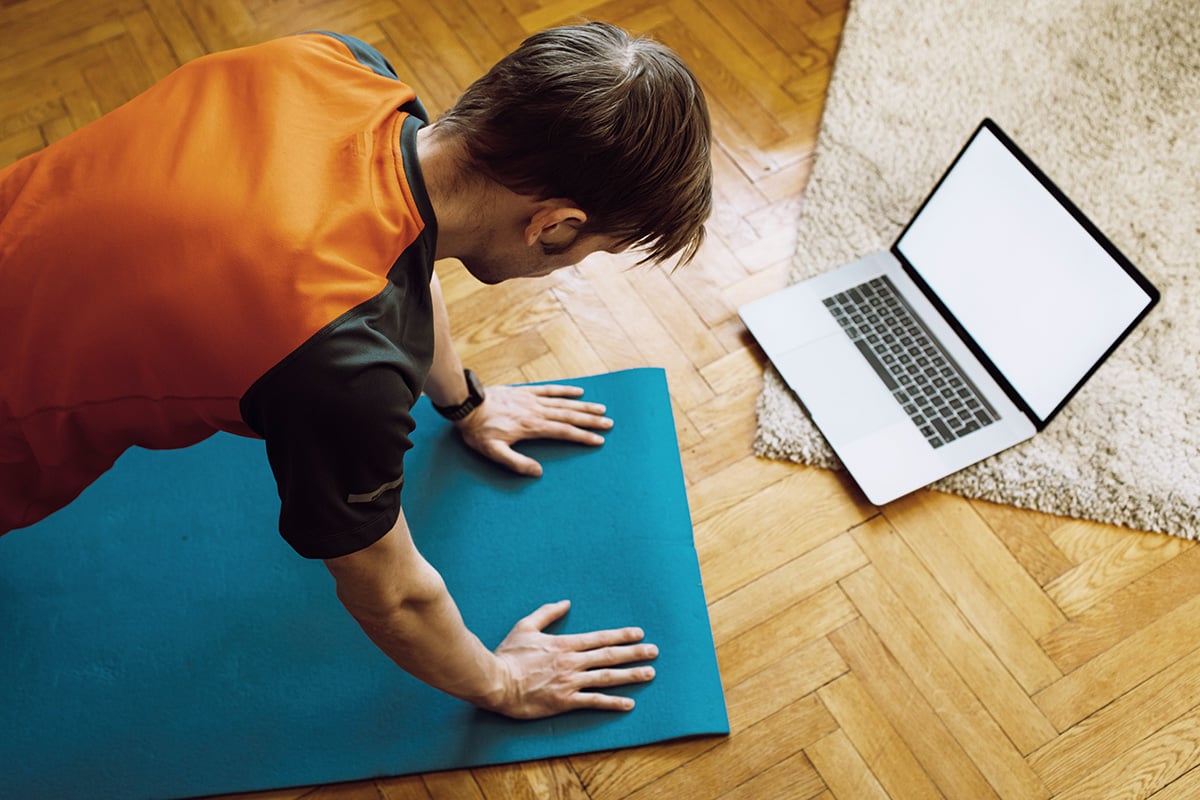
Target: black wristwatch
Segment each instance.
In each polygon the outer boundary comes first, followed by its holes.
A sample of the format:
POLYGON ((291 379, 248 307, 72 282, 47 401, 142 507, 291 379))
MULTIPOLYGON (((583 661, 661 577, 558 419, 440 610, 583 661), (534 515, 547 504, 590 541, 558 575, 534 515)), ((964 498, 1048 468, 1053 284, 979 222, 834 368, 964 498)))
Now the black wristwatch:
POLYGON ((450 406, 440 406, 433 403, 433 408, 441 415, 450 421, 457 421, 463 419, 482 403, 485 398, 484 388, 478 376, 471 369, 465 369, 464 374, 468 391, 468 396, 462 403, 450 406))

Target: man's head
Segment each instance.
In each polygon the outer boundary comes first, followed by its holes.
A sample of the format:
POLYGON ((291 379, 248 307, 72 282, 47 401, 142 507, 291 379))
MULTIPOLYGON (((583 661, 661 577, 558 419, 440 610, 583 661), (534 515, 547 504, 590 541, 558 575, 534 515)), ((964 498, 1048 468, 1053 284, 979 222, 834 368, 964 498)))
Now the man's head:
MULTIPOLYGON (((564 208, 577 207, 584 215, 564 216, 564 232, 606 243, 598 249, 636 248, 645 252, 647 261, 662 261, 680 253, 684 262, 690 260, 703 240, 712 201, 711 128, 705 98, 693 74, 675 53, 652 40, 632 37, 610 24, 595 23, 551 29, 532 36, 472 85, 434 127, 458 139, 473 167, 512 192, 542 200, 565 199, 564 208)), ((561 236, 558 244, 543 240, 540 245, 547 256, 578 246, 574 238, 561 236)))

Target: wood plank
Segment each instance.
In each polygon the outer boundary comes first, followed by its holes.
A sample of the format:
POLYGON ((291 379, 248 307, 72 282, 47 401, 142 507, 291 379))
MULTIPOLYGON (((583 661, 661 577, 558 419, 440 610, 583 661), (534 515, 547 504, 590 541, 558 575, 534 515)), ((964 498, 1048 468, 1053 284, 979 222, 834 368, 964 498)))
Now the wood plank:
MULTIPOLYGON (((863 687, 856 675, 849 674, 823 687, 818 694, 861 759, 863 766, 886 792, 886 796, 914 800, 937 800, 942 797, 901 737, 863 687)), ((823 759, 808 748, 822 776, 838 776, 841 771, 830 766, 821 767, 823 759)), ((849 791, 834 777, 829 786, 840 796, 849 797, 863 796, 854 791, 849 791)))
POLYGON ((688 495, 693 523, 701 522, 748 499, 764 488, 803 468, 785 462, 763 459, 753 456, 746 456, 736 460, 721 470, 697 482, 689 488, 688 495))
POLYGON ((806 748, 806 753, 835 796, 868 800, 886 800, 887 795, 866 763, 843 731, 839 730, 824 737, 806 748))
POLYGON ((578 328, 586 337, 603 361, 607 370, 626 369, 645 365, 635 344, 617 320, 616 316, 601 301, 589 279, 577 272, 568 272, 557 277, 553 291, 567 313, 578 328))
MULTIPOLYGON (((754 752, 765 769, 802 749, 804 745, 832 731, 836 727, 825 709, 812 693, 817 686, 845 672, 845 666, 838 654, 815 645, 806 655, 815 675, 806 675, 804 670, 786 669, 789 665, 776 665, 772 676, 742 682, 726 690, 732 737, 706 737, 647 748, 640 748, 605 754, 586 754, 572 757, 571 762, 594 800, 617 800, 642 791, 658 783, 651 796, 669 796, 675 777, 662 784, 663 780, 676 773, 693 771, 693 764, 700 764, 699 773, 719 768, 723 759, 754 752), (799 694, 773 688, 771 682, 774 676, 780 677, 787 685, 799 687, 799 694), (778 727, 774 734, 785 739, 779 750, 774 749, 778 743, 764 744, 778 727), (740 741, 735 750, 728 750, 732 741, 747 739, 751 741, 740 741), (783 731, 782 726, 797 726, 798 730, 783 731), (770 756, 757 752, 769 748, 770 756)), ((740 784, 740 780, 728 785, 724 791, 740 784)), ((684 778, 685 783, 691 785, 692 778, 684 778)))
POLYGON ((137 12, 141 7, 139 0, 71 0, 71 2, 36 3, 30 2, 7 7, 0 14, 0 63, 12 59, 13 63, 27 59, 26 63, 33 65, 51 63, 56 57, 48 55, 56 50, 60 53, 70 47, 70 41, 88 41, 93 44, 110 37, 114 25, 121 26, 124 14, 137 12))
POLYGON ((1046 798, 1049 792, 948 661, 939 651, 936 644, 878 574, 877 568, 869 566, 840 581, 842 587, 909 677, 939 714, 964 750, 1001 797, 1046 798))
MULTIPOLYGON (((836 728, 836 723, 814 695, 791 704, 763 722, 742 731, 739 736, 727 740, 689 763, 688 769, 673 771, 628 796, 632 800, 676 800, 683 797, 717 796, 737 787, 754 776, 791 757, 836 728)), ((607 800, 600 795, 593 793, 593 800, 607 800)))
POLYGON ((1145 738, 1127 751, 1108 763, 1097 765, 1088 776, 1056 796, 1056 800, 1089 800, 1101 796, 1109 800, 1139 800, 1156 792, 1200 765, 1200 709, 1195 709, 1145 738))
POLYGON ((1035 637, 1063 616, 963 499, 938 493, 922 492, 889 505, 883 513, 952 598, 975 628, 1027 691, 1036 691, 1060 677, 1060 671, 1041 649, 1035 637))
POLYGON ((102 46, 106 56, 104 60, 85 69, 84 73, 89 87, 101 111, 105 113, 113 110, 152 85, 155 79, 142 60, 131 40, 126 36, 106 40, 102 46))
POLYGON ((183 11, 206 52, 214 52, 247 45, 266 37, 257 32, 254 19, 240 0, 178 0, 178 4, 183 11))
POLYGON ((472 773, 485 798, 489 800, 541 800, 546 797, 558 800, 588 800, 589 796, 582 783, 566 759, 552 759, 473 769, 472 773))
POLYGON ((180 64, 185 63, 203 55, 208 51, 200 41, 190 22, 177 3, 172 0, 144 0, 144 5, 153 18, 156 25, 169 45, 175 61, 180 64))
POLYGON ((419 775, 406 776, 380 779, 375 782, 375 789, 380 800, 432 800, 427 788, 419 775))
POLYGON ((1120 543, 1128 538, 1129 531, 1113 526, 1108 526, 1089 521, 1068 519, 1059 519, 1060 524, 1051 531, 1050 536, 1057 547, 1076 565, 1120 543))
POLYGON ((602 4, 604 0, 549 0, 551 1, 536 4, 536 9, 520 15, 518 20, 524 30, 528 33, 533 33, 548 27, 575 22, 579 17, 588 18, 591 11, 602 4))
POLYGON ((1200 795, 1200 768, 1193 768, 1179 778, 1170 783, 1162 789, 1150 796, 1149 800, 1192 800, 1200 795))
POLYGON ((1088 778, 1098 764, 1108 764, 1164 726, 1200 705, 1200 649, 1197 649, 1094 713, 1034 753, 1030 759, 1031 765, 1053 791, 1061 791, 1088 778))
POLYGON ((607 370, 603 360, 593 347, 590 341, 569 316, 563 314, 559 314, 539 327, 538 332, 559 366, 557 374, 546 375, 546 379, 584 376, 602 373, 607 370))
POLYGON ((699 439, 697 443, 680 438, 684 459, 683 463, 686 480, 690 483, 702 480, 718 471, 735 459, 752 455, 753 424, 749 425, 741 417, 735 425, 728 425, 715 430, 706 430, 701 434, 698 426, 691 420, 691 414, 696 414, 697 408, 688 413, 676 412, 677 424, 686 423, 699 439))
POLYGON ((176 57, 171 46, 149 11, 140 11, 124 17, 125 26, 136 50, 146 68, 148 75, 152 81, 162 80, 182 63, 176 57))
MULTIPOLYGON (((726 438, 733 434, 746 445, 751 444, 755 434, 754 411, 760 389, 758 380, 748 380, 731 387, 728 391, 715 394, 708 400, 683 409, 691 423, 705 436, 726 438)), ((712 390, 705 374, 701 372, 700 376, 712 390)))
POLYGON ((623 275, 632 290, 640 297, 655 298, 648 306, 667 334, 692 363, 702 369, 729 355, 725 347, 687 301, 663 266, 646 266, 632 268, 623 275))
POLYGON ((799 471, 770 486, 751 500, 705 521, 696 527, 695 535, 710 602, 724 597, 739 588, 806 553, 862 521, 872 510, 845 503, 844 498, 828 491, 836 486, 836 480, 826 471, 799 471))
POLYGON ((314 3, 309 0, 279 0, 251 5, 242 0, 251 13, 257 38, 275 38, 312 30, 330 30, 341 34, 356 35, 359 30, 373 25, 396 11, 396 4, 390 0, 324 0, 314 3))
POLYGON ((1177 557, 1146 574, 1047 634, 1039 640, 1046 653, 1064 672, 1073 670, 1132 636, 1195 596, 1195 576, 1200 567, 1200 549, 1187 548, 1177 557))
POLYGON ((1021 752, 1028 753, 1053 738, 1058 733, 975 629, 969 625, 948 595, 944 592, 901 537, 897 536, 884 519, 870 521, 853 532, 855 540, 890 587, 953 663, 958 673, 1021 752))
MULTIPOLYGON (((77 58, 80 51, 89 49, 126 34, 127 28, 123 20, 111 17, 100 20, 95 24, 65 33, 36 47, 32 47, 0 60, 0 81, 5 83, 6 89, 4 106, 7 114, 15 107, 19 108, 29 102, 22 97, 22 92, 45 91, 37 88, 72 76, 64 70, 54 69, 60 60, 77 58), (21 82, 25 83, 27 88, 21 87, 21 82), (15 77, 20 80, 11 83, 15 77)), ((0 26, 0 38, 5 34, 4 28, 0 26)), ((21 35, 13 33, 16 38, 20 39, 21 35)))
POLYGON ((1129 534, 1111 547, 1089 558, 1057 578, 1046 586, 1046 593, 1067 616, 1078 616, 1097 603, 1157 568, 1171 561, 1182 552, 1194 546, 1193 542, 1176 537, 1161 535, 1145 535, 1129 534))
POLYGON ((470 770, 463 769, 450 771, 424 774, 422 778, 431 800, 485 800, 482 791, 470 770))
POLYGON ((731 721, 736 720, 740 731, 744 726, 755 724, 777 712, 794 697, 806 697, 848 671, 847 665, 827 639, 817 638, 781 659, 769 664, 738 683, 726 682, 728 697, 728 710, 731 721))
POLYGON ((675 342, 662 321, 656 316, 648 297, 643 297, 628 280, 621 261, 603 258, 601 253, 591 259, 605 264, 593 267, 588 276, 599 299, 609 310, 637 348, 640 362, 665 367, 671 374, 672 394, 685 410, 712 399, 714 393, 700 375, 690 356, 675 342))
MULTIPOLYGON (((792 605, 784 612, 769 618, 752 628, 718 646, 717 653, 724 685, 730 687, 756 676, 771 665, 784 661, 794 664, 794 668, 813 672, 810 662, 817 658, 833 664, 825 635, 857 618, 858 613, 838 586, 833 585, 792 605)), ((743 624, 753 624, 755 618, 747 618, 743 624)))
POLYGON ((1192 652, 1196 641, 1200 641, 1200 596, 1189 600, 1093 658, 1081 667, 1034 695, 1034 700, 1059 731, 1065 730, 1192 652))
POLYGON ((374 781, 356 781, 344 783, 323 785, 315 788, 303 796, 305 800, 379 800, 379 792, 374 781))
POLYGON ((0 139, 0 163, 7 164, 17 161, 20 157, 27 156, 42 149, 47 143, 42 137, 42 132, 35 127, 29 127, 0 139))
POLYGON ((719 795, 720 800, 762 800, 766 798, 790 798, 794 800, 815 800, 824 793, 826 797, 832 798, 825 790, 825 784, 804 752, 802 751, 758 774, 729 791, 719 795))
POLYGON ((831 640, 865 690, 945 797, 984 800, 997 797, 996 793, 947 727, 939 711, 925 697, 867 621, 858 620, 831 634, 831 640))
POLYGON ((1067 557, 1050 536, 1050 532, 1062 524, 1062 518, 1005 506, 980 500, 970 500, 971 505, 1034 580, 1044 586, 1071 568, 1077 561, 1067 557))
MULTIPOLYGON (((782 636, 785 643, 796 635, 803 636, 808 626, 805 622, 841 617, 853 608, 844 605, 844 596, 835 582, 867 565, 867 558, 849 535, 843 534, 776 568, 715 601, 710 602, 710 614, 715 640, 718 646, 733 645, 738 638, 749 637, 748 642, 735 646, 746 651, 740 660, 741 666, 728 668, 731 675, 746 667, 745 658, 755 664, 768 656, 780 643, 759 640, 782 636), (824 595, 810 606, 805 602, 820 595, 824 595), (756 631, 760 625, 768 625, 763 631, 756 631)), ((814 630, 822 630, 819 623, 814 630)))
MULTIPOLYGON (((1013 613, 1030 633, 1036 637, 1061 625, 1065 617, 1052 600, 1044 595, 1040 587, 975 511, 971 504, 962 498, 941 493, 930 493, 929 504, 938 509, 939 523, 927 540, 945 545, 958 555, 955 560, 960 566, 972 569, 979 577, 1013 613)), ((906 513, 913 509, 913 498, 908 497, 890 506, 884 514, 895 523, 909 519, 906 513)), ((910 524, 897 528, 912 538, 917 538, 910 524)))

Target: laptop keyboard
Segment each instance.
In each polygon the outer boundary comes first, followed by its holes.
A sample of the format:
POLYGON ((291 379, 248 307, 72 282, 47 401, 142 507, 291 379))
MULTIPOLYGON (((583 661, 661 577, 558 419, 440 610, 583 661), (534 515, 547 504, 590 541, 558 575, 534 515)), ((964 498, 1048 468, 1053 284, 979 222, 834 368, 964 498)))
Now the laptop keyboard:
POLYGON ((876 372, 929 443, 937 448, 997 421, 1000 417, 935 338, 916 317, 886 276, 881 276, 823 300, 824 304, 876 372))

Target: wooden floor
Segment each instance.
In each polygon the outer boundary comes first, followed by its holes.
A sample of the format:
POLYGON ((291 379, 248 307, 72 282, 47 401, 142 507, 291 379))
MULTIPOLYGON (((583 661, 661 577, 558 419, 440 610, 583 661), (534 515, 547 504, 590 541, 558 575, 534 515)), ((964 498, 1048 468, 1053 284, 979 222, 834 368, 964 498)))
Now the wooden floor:
POLYGON ((454 264, 440 264, 460 352, 490 383, 548 379, 647 365, 668 369, 702 569, 733 729, 733 735, 536 763, 268 793, 267 798, 545 798, 962 798, 1191 798, 1200 794, 1200 553, 1190 542, 1051 517, 927 492, 875 509, 843 475, 755 458, 751 453, 763 358, 736 317, 736 306, 783 285, 827 85, 846 11, 846 0, 548 0, 0 0, 0 165, 35 150, 111 109, 179 64, 204 53, 313 28, 336 29, 376 44, 437 113, 489 65, 534 30, 583 15, 651 33, 685 55, 707 88, 715 123, 717 199, 710 240, 694 265, 672 272, 601 258, 550 278, 485 289, 454 264))

